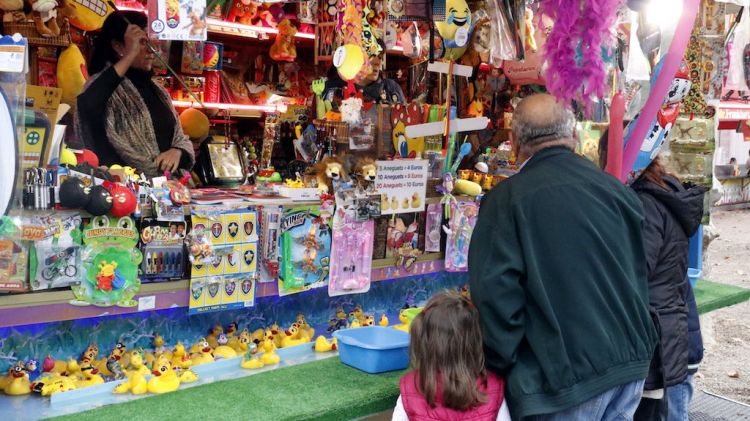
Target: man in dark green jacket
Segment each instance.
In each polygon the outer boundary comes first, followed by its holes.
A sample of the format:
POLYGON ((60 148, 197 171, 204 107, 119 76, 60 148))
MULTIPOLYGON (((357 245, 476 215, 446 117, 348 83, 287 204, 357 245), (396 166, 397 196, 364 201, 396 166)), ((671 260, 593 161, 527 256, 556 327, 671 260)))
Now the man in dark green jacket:
POLYGON ((552 420, 572 420, 631 419, 639 401, 657 338, 649 313, 642 229, 643 211, 638 197, 615 179, 572 151, 575 147, 573 114, 548 95, 534 95, 523 100, 516 109, 513 119, 513 142, 518 162, 523 163, 518 174, 499 184, 484 198, 469 250, 469 266, 471 295, 482 319, 486 358, 489 369, 506 377, 508 402, 514 419, 552 420))

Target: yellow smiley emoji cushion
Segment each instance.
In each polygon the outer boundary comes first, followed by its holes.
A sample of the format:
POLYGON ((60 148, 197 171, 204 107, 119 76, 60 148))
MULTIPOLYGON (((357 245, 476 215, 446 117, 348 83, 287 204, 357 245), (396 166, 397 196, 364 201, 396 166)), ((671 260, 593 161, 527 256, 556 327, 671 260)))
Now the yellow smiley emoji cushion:
POLYGON ((468 46, 471 35, 472 25, 472 18, 470 10, 466 0, 447 0, 445 5, 446 9, 445 21, 436 22, 435 25, 440 35, 443 39, 445 47, 445 58, 451 60, 456 60, 464 54, 468 46))

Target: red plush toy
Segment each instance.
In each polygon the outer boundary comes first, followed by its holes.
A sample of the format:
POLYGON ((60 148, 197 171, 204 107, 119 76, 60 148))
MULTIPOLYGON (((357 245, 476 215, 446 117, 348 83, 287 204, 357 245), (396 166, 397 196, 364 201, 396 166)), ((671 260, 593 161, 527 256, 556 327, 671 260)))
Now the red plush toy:
POLYGON ((85 149, 80 153, 75 154, 77 159, 77 164, 79 165, 83 163, 86 163, 95 168, 99 166, 99 158, 95 153, 87 149, 85 149))
POLYGON ((112 197, 112 207, 110 211, 111 215, 115 217, 123 217, 132 214, 136 209, 137 200, 135 195, 132 190, 122 184, 105 181, 103 184, 105 188, 109 191, 112 197))

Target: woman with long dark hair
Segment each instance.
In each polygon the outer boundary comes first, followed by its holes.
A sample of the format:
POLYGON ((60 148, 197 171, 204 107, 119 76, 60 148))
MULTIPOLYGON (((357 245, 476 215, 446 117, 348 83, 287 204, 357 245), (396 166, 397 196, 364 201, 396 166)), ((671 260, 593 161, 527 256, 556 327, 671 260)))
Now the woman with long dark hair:
POLYGON ((162 171, 174 171, 180 168, 190 170, 194 163, 194 154, 191 142, 183 132, 170 98, 166 91, 151 80, 155 55, 147 45, 147 18, 143 13, 128 11, 118 11, 110 15, 105 21, 96 39, 88 69, 91 76, 84 90, 78 97, 75 123, 78 134, 87 147, 97 154, 102 165, 109 166, 115 164, 130 166, 149 176, 161 175, 162 171))

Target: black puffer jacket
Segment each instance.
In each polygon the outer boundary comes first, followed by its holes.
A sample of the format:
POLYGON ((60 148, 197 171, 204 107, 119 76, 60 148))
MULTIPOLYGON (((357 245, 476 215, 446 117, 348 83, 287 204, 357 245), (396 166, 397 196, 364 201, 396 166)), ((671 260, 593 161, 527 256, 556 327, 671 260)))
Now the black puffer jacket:
POLYGON ((705 188, 699 187, 684 188, 674 177, 665 177, 669 190, 648 181, 640 180, 632 185, 643 202, 645 215, 644 234, 651 311, 660 337, 660 346, 657 348, 645 386, 648 391, 678 384, 685 380, 688 373, 689 358, 688 309, 689 283, 686 275, 688 266, 688 240, 696 231, 702 219, 705 188))

